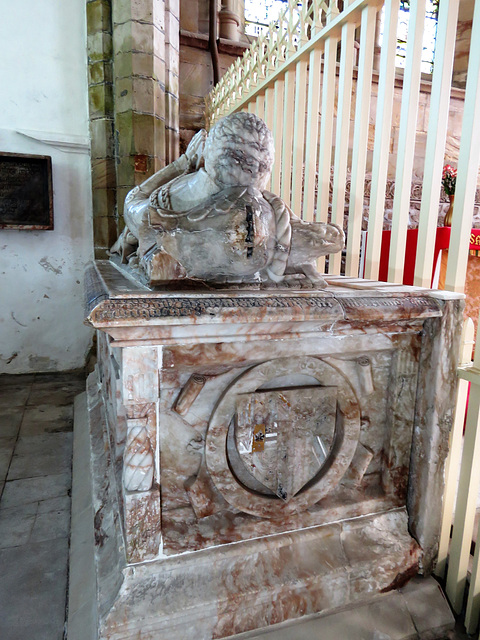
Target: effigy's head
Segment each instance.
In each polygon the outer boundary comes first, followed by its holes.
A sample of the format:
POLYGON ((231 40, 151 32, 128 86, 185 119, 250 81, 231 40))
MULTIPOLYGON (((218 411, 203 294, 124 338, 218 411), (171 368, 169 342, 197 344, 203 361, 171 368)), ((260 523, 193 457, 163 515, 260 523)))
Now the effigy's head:
POLYGON ((223 187, 240 185, 247 186, 253 186, 263 192, 269 180, 274 158, 274 148, 272 134, 264 122, 254 114, 239 112, 225 117, 212 127, 209 133, 205 144, 204 153, 205 170, 216 183, 223 187))

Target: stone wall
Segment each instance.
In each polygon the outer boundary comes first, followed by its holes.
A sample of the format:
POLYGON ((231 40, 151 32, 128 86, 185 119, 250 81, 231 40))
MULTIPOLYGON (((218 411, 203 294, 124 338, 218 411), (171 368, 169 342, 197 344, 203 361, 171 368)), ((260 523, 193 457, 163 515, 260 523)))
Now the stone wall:
MULTIPOLYGON (((199 34, 192 34, 181 31, 180 40, 181 44, 180 51, 180 150, 183 152, 194 133, 205 126, 204 106, 204 98, 213 87, 213 73, 211 55, 208 49, 208 38, 199 34)), ((220 39, 219 46, 220 72, 221 76, 238 56, 243 54, 247 44, 220 39)))
MULTIPOLYGON (((87 11, 90 130, 92 142, 92 175, 95 254, 98 259, 104 257, 123 227, 123 202, 128 191, 177 157, 184 149, 195 132, 204 126, 204 97, 213 86, 211 55, 208 49, 208 0, 186 0, 181 3, 176 0, 87 0, 87 11)), ((243 0, 232 0, 234 9, 240 18, 235 41, 220 37, 219 44, 221 75, 249 43, 240 43, 244 29, 243 0)), ((218 9, 221 13, 222 6, 219 1, 218 9)))
MULTIPOLYGON (((204 97, 213 87, 212 59, 208 42, 208 0, 122 0, 115 0, 113 15, 111 10, 112 0, 87 0, 89 64, 89 89, 92 147, 93 204, 96 256, 103 257, 123 226, 123 204, 125 196, 133 186, 142 182, 156 170, 183 152, 194 133, 204 126, 204 97)), ((460 140, 464 90, 460 87, 464 84, 473 6, 472 0, 461 0, 454 74, 455 87, 452 91, 445 161, 456 165, 460 140)), ((431 84, 428 76, 424 76, 420 93, 414 166, 412 180, 411 226, 417 226, 430 104, 431 84)), ((244 0, 228 0, 223 4, 218 0, 220 35, 224 26, 221 12, 228 5, 240 19, 234 40, 222 37, 218 41, 221 75, 248 46, 248 39, 244 34, 244 0)), ((401 104, 402 78, 400 72, 395 87, 385 224, 388 229, 392 206, 401 104)), ((376 91, 378 78, 374 75, 367 158, 367 173, 371 170, 376 114, 376 91)), ((449 204, 443 193, 439 207, 439 225, 449 204)), ((476 198, 475 226, 480 225, 480 198, 476 198)), ((365 196, 368 207, 368 179, 365 196)), ((353 143, 353 122, 350 134, 353 143)))
POLYGON ((48 231, 0 230, 0 373, 20 373, 68 370, 82 367, 91 342, 91 330, 83 324, 83 276, 86 264, 92 259, 92 221, 87 94, 87 71, 85 61, 85 7, 84 3, 54 2, 47 0, 25 0, 4 9, 0 23, 0 37, 2 45, 1 85, 4 89, 0 114, 1 152, 52 156, 54 230, 48 231))
POLYGON ((111 241, 118 234, 118 221, 116 205, 115 140, 114 96, 113 91, 113 44, 111 0, 91 0, 86 4, 87 16, 88 93, 90 122, 93 220, 95 245, 97 249, 104 249, 110 245, 111 241))
MULTIPOLYGON (((212 59, 208 42, 209 20, 209 0, 185 0, 181 3, 180 14, 180 86, 179 90, 180 106, 180 150, 184 150, 194 133, 205 126, 204 109, 204 97, 213 89, 213 72, 212 59)), ((220 77, 227 69, 245 50, 249 45, 249 39, 244 32, 244 0, 217 0, 219 37, 218 42, 220 77), (227 33, 224 24, 224 12, 227 6, 238 19, 238 25, 234 33, 230 32, 231 39, 223 36, 227 33)))
POLYGON ((123 227, 123 203, 126 195, 132 187, 140 183, 178 155, 179 131, 178 112, 179 34, 179 0, 114 0, 87 0, 90 129, 92 140, 92 175, 96 257, 104 257, 123 227))
POLYGON ((456 86, 465 87, 468 64, 473 16, 474 4, 474 0, 460 0, 459 7, 459 12, 457 28, 455 54, 453 76, 453 81, 456 86))

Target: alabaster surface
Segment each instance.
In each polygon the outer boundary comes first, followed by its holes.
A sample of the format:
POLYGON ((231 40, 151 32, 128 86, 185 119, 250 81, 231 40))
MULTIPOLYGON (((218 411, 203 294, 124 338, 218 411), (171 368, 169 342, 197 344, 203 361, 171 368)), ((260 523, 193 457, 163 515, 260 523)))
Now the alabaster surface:
POLYGON ((267 190, 274 157, 273 138, 265 123, 253 114, 240 112, 226 117, 219 121, 207 135, 202 129, 192 140, 184 155, 129 192, 125 200, 124 215, 126 227, 112 249, 112 253, 121 255, 122 261, 145 272, 150 284, 157 285, 184 279, 205 282, 281 282, 285 274, 301 272, 311 281, 324 286, 324 282, 313 266, 317 257, 342 250, 344 242, 343 231, 334 224, 301 222, 282 200, 267 190))
POLYGON ((372 594, 396 588, 417 571, 432 571, 439 533, 444 464, 454 403, 456 364, 463 303, 459 295, 338 277, 330 278, 328 289, 290 288, 286 282, 273 290, 230 288, 202 291, 166 291, 135 284, 110 262, 97 262, 88 272, 88 322, 98 329, 99 355, 98 378, 92 378, 102 422, 107 453, 98 459, 109 469, 108 495, 102 508, 111 514, 105 521, 121 528, 122 549, 114 556, 111 535, 104 536, 102 519, 96 523, 96 536, 106 542, 97 549, 99 567, 109 566, 106 558, 117 558, 100 618, 100 637, 182 638, 200 640, 223 637, 308 614, 342 607, 372 594))

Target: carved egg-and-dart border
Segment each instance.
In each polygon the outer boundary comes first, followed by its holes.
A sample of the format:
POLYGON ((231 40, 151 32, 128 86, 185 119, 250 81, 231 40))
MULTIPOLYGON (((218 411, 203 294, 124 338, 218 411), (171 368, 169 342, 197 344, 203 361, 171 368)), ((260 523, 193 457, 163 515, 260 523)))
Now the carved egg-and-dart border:
POLYGON ((320 359, 312 357, 287 357, 267 361, 253 367, 238 377, 226 390, 213 412, 206 435, 205 452, 206 465, 214 484, 229 504, 242 511, 259 517, 270 518, 301 512, 319 501, 337 485, 350 465, 358 443, 360 434, 360 411, 355 393, 347 379, 339 371, 320 359), (338 386, 338 412, 334 441, 330 454, 318 474, 295 496, 287 504, 275 497, 260 494, 242 485, 231 470, 227 450, 227 438, 230 425, 236 410, 236 399, 238 394, 255 392, 278 377, 301 374, 312 377, 325 386, 338 386))

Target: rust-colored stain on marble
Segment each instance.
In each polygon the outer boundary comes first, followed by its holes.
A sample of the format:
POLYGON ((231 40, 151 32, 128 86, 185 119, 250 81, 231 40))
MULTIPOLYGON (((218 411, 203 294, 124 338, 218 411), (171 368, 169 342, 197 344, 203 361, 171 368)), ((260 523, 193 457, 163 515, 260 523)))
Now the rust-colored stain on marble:
POLYGON ((265 424, 256 424, 253 429, 252 446, 252 452, 260 452, 264 450, 265 444, 265 424))

